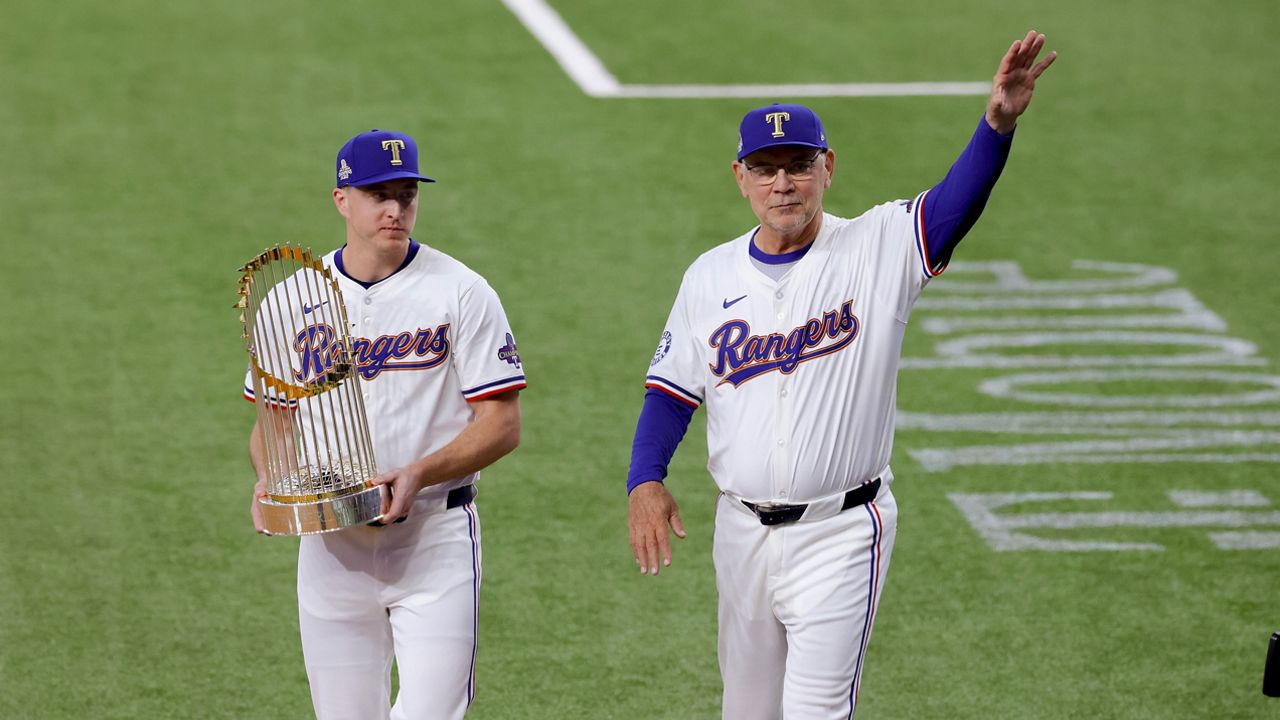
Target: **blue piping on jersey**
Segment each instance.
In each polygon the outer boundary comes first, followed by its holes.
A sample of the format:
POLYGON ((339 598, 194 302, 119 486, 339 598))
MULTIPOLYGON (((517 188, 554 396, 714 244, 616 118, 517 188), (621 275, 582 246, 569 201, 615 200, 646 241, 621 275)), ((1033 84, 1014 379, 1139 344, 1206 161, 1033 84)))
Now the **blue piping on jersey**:
POLYGON ((526 379, 524 375, 517 375, 509 378, 488 383, 469 389, 462 391, 463 395, 470 395, 497 386, 514 382, 524 382, 526 379))
POLYGON ((343 258, 343 251, 346 245, 338 249, 334 257, 335 266, 342 275, 366 289, 391 277, 398 273, 409 265, 417 254, 420 244, 411 238, 409 238, 409 246, 405 258, 399 267, 391 274, 377 281, 369 282, 359 280, 351 276, 345 269, 343 258))
POLYGON ((794 263, 801 259, 809 250, 812 246, 812 242, 799 250, 786 253, 778 254, 773 254, 767 253, 757 247, 754 241, 760 229, 758 226, 752 233, 749 249, 750 256, 760 262, 771 265, 780 265, 794 263))

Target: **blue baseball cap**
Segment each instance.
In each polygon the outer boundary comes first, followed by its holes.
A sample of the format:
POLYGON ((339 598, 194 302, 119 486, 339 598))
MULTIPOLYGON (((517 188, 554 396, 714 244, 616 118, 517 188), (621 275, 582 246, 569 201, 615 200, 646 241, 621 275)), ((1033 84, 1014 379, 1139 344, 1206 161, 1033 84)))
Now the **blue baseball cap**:
POLYGON ((403 178, 415 179, 424 182, 436 182, 431 178, 420 175, 418 169, 418 150, 415 141, 407 134, 391 131, 374 129, 357 135, 346 142, 338 153, 336 163, 336 187, 351 186, 360 187, 403 178))
POLYGON ((801 105, 775 104, 751 110, 744 117, 740 125, 737 159, 741 160, 756 151, 773 146, 790 145, 806 146, 825 150, 829 147, 821 121, 813 110, 801 105))

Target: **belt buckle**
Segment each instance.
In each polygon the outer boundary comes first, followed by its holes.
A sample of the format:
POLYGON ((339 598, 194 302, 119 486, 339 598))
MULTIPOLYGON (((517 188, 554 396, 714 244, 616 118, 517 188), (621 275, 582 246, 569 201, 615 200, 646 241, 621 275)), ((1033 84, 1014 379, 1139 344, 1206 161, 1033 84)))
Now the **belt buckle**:
POLYGON ((798 505, 770 503, 756 506, 754 511, 761 524, 768 526, 788 524, 798 521, 807 509, 807 505, 798 505))

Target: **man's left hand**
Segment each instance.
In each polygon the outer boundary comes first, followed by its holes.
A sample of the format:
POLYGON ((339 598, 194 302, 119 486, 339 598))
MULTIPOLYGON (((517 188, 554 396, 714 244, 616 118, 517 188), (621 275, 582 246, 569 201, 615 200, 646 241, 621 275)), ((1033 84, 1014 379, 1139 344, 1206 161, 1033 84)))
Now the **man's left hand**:
POLYGON ((1032 30, 1024 39, 1014 42, 1002 60, 993 81, 992 91, 986 113, 986 119, 989 125, 999 133, 1007 135, 1013 131, 1018 117, 1025 112, 1031 100, 1037 79, 1053 63, 1057 56, 1056 51, 1050 53, 1037 64, 1036 59, 1045 44, 1045 36, 1032 30))
POLYGON ((382 486, 382 514, 376 522, 386 525, 406 518, 423 484, 418 472, 410 465, 378 475, 371 482, 376 486, 382 486))

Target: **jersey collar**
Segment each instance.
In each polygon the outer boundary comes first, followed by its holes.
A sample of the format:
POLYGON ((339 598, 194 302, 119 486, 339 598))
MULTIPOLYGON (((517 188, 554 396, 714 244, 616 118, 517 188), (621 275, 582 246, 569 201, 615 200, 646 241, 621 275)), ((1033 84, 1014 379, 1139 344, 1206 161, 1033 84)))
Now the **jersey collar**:
POLYGON ((751 257, 763 263, 771 265, 782 265, 796 262, 803 257, 813 246, 817 239, 798 250, 780 254, 770 254, 760 249, 754 242, 760 228, 758 227, 752 232, 749 247, 749 253, 751 257))
POLYGON ((361 286, 367 290, 373 286, 397 274, 410 264, 415 257, 421 245, 411 238, 409 240, 409 246, 404 259, 400 266, 391 274, 377 281, 371 282, 367 282, 356 279, 348 274, 345 268, 343 258, 343 251, 346 245, 336 251, 334 258, 334 263, 339 272, 345 277, 361 286))

